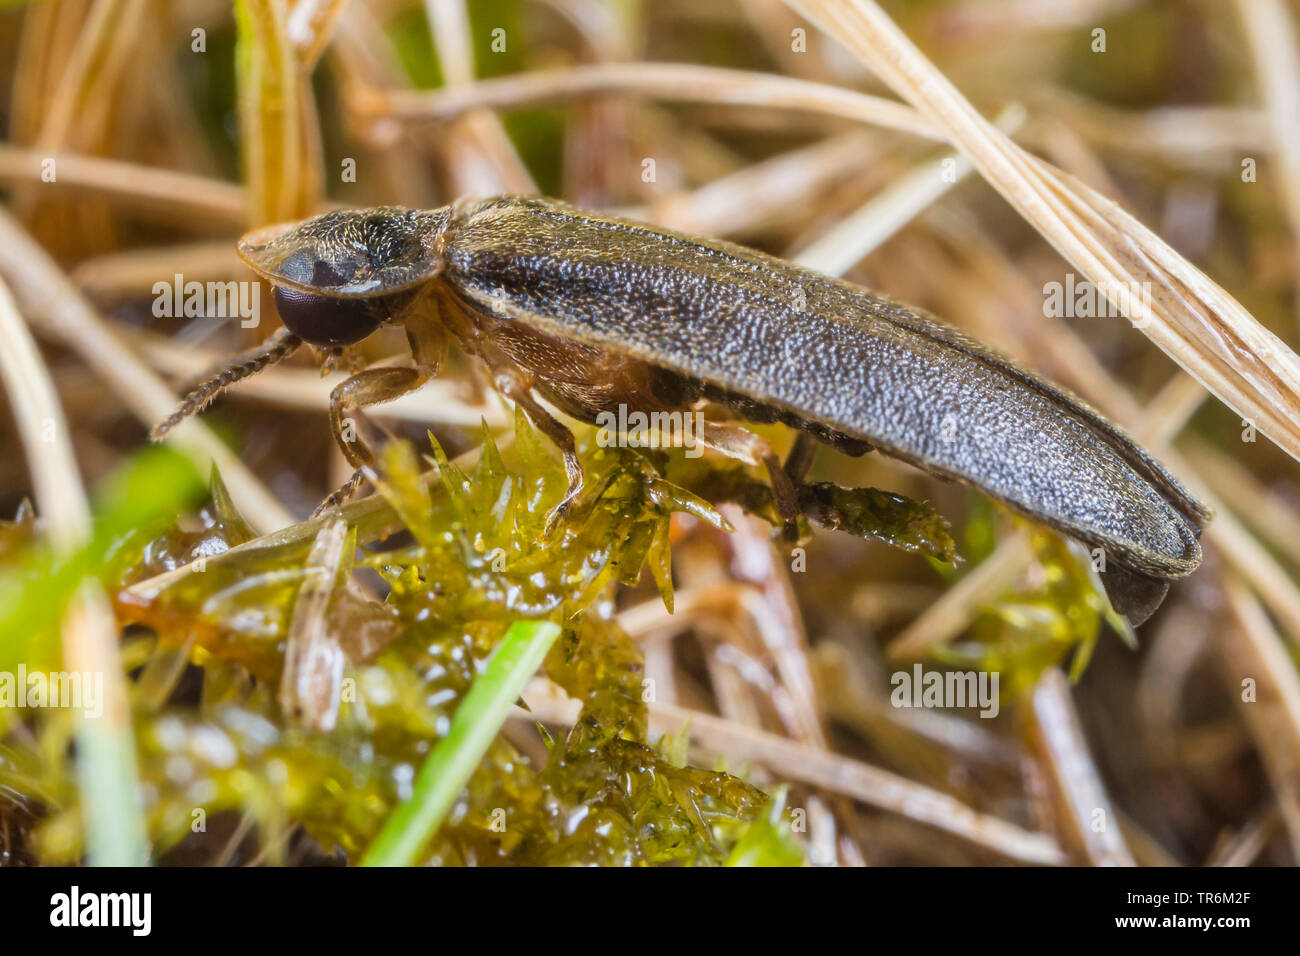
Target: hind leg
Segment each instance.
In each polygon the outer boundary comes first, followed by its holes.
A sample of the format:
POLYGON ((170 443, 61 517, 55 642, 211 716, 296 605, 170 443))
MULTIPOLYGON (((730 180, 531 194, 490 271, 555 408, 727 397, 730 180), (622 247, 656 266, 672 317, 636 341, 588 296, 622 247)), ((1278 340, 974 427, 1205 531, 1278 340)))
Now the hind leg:
POLYGON ((786 458, 783 469, 793 483, 800 484, 811 467, 817 448, 817 440, 807 432, 799 431, 796 435, 795 442, 786 458))
MULTIPOLYGON (((774 494, 777 511, 784 521, 783 536, 791 542, 800 538, 799 519, 802 513, 798 505, 794 479, 782 464, 769 443, 760 436, 739 425, 704 421, 700 423, 695 439, 701 444, 734 459, 756 466, 761 464, 767 471, 774 494)), ((791 458, 798 452, 802 455, 797 444, 791 458)))

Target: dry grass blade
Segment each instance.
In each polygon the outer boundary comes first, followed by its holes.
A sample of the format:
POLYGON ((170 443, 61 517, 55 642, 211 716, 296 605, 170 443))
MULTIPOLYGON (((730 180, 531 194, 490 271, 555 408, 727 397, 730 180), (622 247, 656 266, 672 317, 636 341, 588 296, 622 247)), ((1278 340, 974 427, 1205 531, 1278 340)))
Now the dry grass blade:
POLYGON ((818 677, 830 715, 869 740, 881 734, 881 726, 886 724, 915 738, 922 746, 957 756, 964 760, 1017 773, 1025 753, 1017 742, 972 721, 935 710, 896 707, 879 687, 873 669, 866 664, 862 649, 837 642, 824 642, 815 648, 818 677))
MULTIPOLYGON (((98 256, 81 261, 71 272, 71 279, 91 298, 119 299, 151 291, 159 276, 200 275, 214 279, 243 278, 246 274, 246 267, 238 258, 229 239, 137 249, 98 256)), ((220 323, 214 322, 210 325, 214 331, 220 327, 220 323)))
POLYGON ((70 441, 67 423, 46 366, 19 313, 8 286, 0 279, 0 368, 18 429, 29 460, 33 490, 45 530, 56 547, 66 550, 82 544, 90 532, 90 511, 70 441))
POLYGON ((282 710, 307 728, 323 733, 331 731, 336 724, 345 659, 338 632, 329 629, 327 615, 330 601, 346 559, 345 546, 350 539, 345 521, 335 517, 317 535, 304 567, 306 574, 295 599, 286 645, 283 672, 279 692, 279 702, 282 710))
POLYGON ((983 38, 1008 33, 1054 30, 1092 24, 1140 4, 1143 0, 982 0, 982 2, 964 2, 936 9, 935 15, 944 29, 972 38, 983 38))
POLYGON ((655 201, 649 209, 619 210, 623 214, 683 232, 714 236, 740 235, 771 223, 788 223, 792 210, 809 207, 820 193, 862 169, 877 153, 878 139, 867 131, 855 130, 753 164, 691 190, 655 201))
POLYGON ((752 587, 729 582, 705 587, 687 587, 676 591, 674 595, 674 608, 671 613, 666 610, 661 600, 656 598, 626 607, 618 615, 619 626, 631 636, 645 639, 670 637, 688 629, 703 615, 716 614, 728 614, 744 609, 749 603, 751 593, 757 594, 752 587))
POLYGON ((12 182, 45 183, 52 168, 56 177, 50 185, 85 189, 131 205, 172 221, 192 223, 197 215, 210 225, 241 227, 247 222, 248 206, 243 189, 237 185, 205 177, 114 160, 74 154, 50 154, 0 143, 0 179, 12 182))
MULTIPOLYGON (((931 160, 915 168, 904 177, 874 197, 800 252, 793 260, 800 264, 836 276, 844 274, 967 176, 974 168, 962 155, 948 155, 931 160)), ((1000 127, 1012 133, 1024 122, 1024 109, 1017 105, 1007 108, 997 122, 1000 127)))
POLYGON ((304 72, 309 73, 331 40, 333 32, 349 0, 294 0, 288 16, 287 33, 297 52, 297 58, 304 72))
POLYGON ((89 12, 84 29, 79 34, 70 59, 53 96, 37 139, 38 146, 45 149, 66 147, 73 134, 83 138, 95 124, 87 122, 88 100, 97 99, 96 106, 101 115, 107 108, 106 96, 115 88, 115 79, 127 62, 128 42, 147 6, 144 0, 96 0, 89 12))
POLYGON ((1292 12, 1282 0, 1237 0, 1237 7, 1253 57, 1255 68, 1275 147, 1274 155, 1280 167, 1280 192, 1296 241, 1300 241, 1300 154, 1295 147, 1300 141, 1300 48, 1292 12))
POLYGON ((252 223, 256 225, 302 217, 311 210, 315 197, 310 185, 320 179, 310 174, 304 149, 300 82, 294 46, 288 34, 288 16, 284 0, 237 0, 236 9, 239 37, 238 96, 243 156, 251 197, 252 223))
POLYGON ((1242 508, 1242 517, 1264 541, 1286 557, 1295 567, 1300 567, 1300 514, 1274 490, 1265 486, 1246 467, 1203 441, 1186 445, 1185 452, 1188 460, 1215 495, 1224 500, 1238 500, 1249 503, 1249 508, 1242 508))
MULTIPOLYGON (((1262 598, 1284 628, 1293 643, 1300 647, 1300 593, 1293 578, 1239 521, 1228 505, 1195 482, 1190 487, 1217 512, 1215 519, 1208 527, 1206 534, 1237 573, 1250 582, 1251 589, 1262 598)), ((1172 451, 1164 456, 1171 466, 1186 474, 1191 470, 1172 451)))
POLYGON ((1300 679, 1290 657, 1263 609, 1238 581, 1230 579, 1224 581, 1229 613, 1234 625, 1224 629, 1219 644, 1228 675, 1240 675, 1240 683, 1229 682, 1228 690, 1241 705, 1240 709, 1254 738, 1274 787, 1282 818, 1290 836, 1293 853, 1300 857, 1300 679))
POLYGON ((951 142, 965 153, 978 170, 1048 241, 1165 352, 1219 398, 1249 420, 1289 454, 1300 460, 1300 359, 1232 297, 1119 207, 1026 153, 988 122, 919 50, 872 0, 787 0, 847 46, 900 95, 947 132, 951 142))
MULTIPOLYGON (((520 158, 499 119, 488 110, 478 109, 463 117, 448 145, 461 194, 479 195, 499 192, 536 193, 537 188, 526 166, 520 158)), ((465 0, 425 0, 425 6, 435 45, 448 87, 455 88, 472 83, 474 76, 473 48, 465 0)))
MULTIPOLYGON (((118 630, 103 591, 96 582, 86 582, 70 605, 62 628, 64 663, 74 673, 102 678, 103 712, 96 720, 83 710, 79 715, 78 740, 82 750, 79 774, 87 822, 90 860, 97 865, 138 865, 146 859, 147 847, 126 689, 117 650, 118 630)), ((91 517, 59 399, 40 353, 16 307, 7 285, 0 279, 0 370, 28 458, 39 514, 54 546, 64 552, 77 548, 91 537, 91 517)))
POLYGON ((1169 106, 1145 112, 1133 112, 1102 105, 1065 91, 1049 88, 1034 95, 1030 101, 1036 110, 1064 121, 1074 133, 1110 152, 1158 158, 1162 161, 1182 166, 1197 166, 1210 157, 1231 156, 1235 162, 1242 154, 1268 153, 1273 148, 1267 115, 1258 109, 1233 106, 1169 106))
POLYGON ((1231 839, 1223 842, 1206 862, 1206 866, 1240 867, 1250 865, 1258 857, 1272 837, 1279 823, 1279 817, 1276 807, 1268 807, 1255 816, 1244 828, 1231 839))
POLYGON ((1057 804, 1061 809, 1061 824, 1069 833, 1069 838, 1091 865, 1132 866, 1136 864, 1125 842, 1116 812, 1109 800, 1091 755, 1072 701, 1068 681, 1060 669, 1052 668, 1045 672, 1032 692, 1029 707, 1032 723, 1032 735, 1048 770, 1057 804))
POLYGON ((898 660, 917 660, 931 649, 960 635, 979 611, 1016 580, 1032 559, 1033 553, 1028 540, 1022 533, 999 544, 993 553, 951 587, 887 646, 891 658, 898 660))
POLYGON ((619 92, 642 95, 656 99, 813 112, 877 125, 939 141, 945 137, 932 123, 904 104, 834 86, 761 73, 686 64, 641 62, 613 63, 541 71, 480 81, 474 84, 432 92, 394 91, 361 93, 351 106, 359 119, 373 123, 389 118, 410 122, 447 122, 479 107, 498 109, 619 92))
MULTIPOLYGON (((209 506, 145 528, 112 551, 113 594, 81 593, 61 623, 65 660, 117 680, 126 720, 80 728, 59 714, 28 713, 0 734, 0 777, 32 760, 31 813, 0 798, 0 862, 322 863, 327 854, 357 862, 386 809, 419 804, 437 835, 408 844, 402 858, 421 863, 731 863, 872 865, 1288 863, 1300 852, 1300 522, 1295 467, 1255 430, 1300 454, 1300 361, 1188 261, 1202 266, 1290 344, 1297 286, 1300 9, 1283 1, 1027 0, 751 0, 683 5, 569 0, 471 5, 470 0, 196 0, 168 8, 145 0, 65 0, 0 10, 13 33, 0 172, 12 219, 0 214, 0 369, 14 405, 10 447, 32 444, 33 400, 65 409, 68 433, 0 466, 5 501, 31 494, 77 556, 88 517, 77 475, 112 475, 189 382, 226 365, 249 274, 230 238, 247 227, 346 207, 438 208, 463 195, 533 192, 709 238, 729 238, 912 303, 1084 397, 1219 512, 1204 528, 1205 567, 1178 582, 1139 640, 1111 613, 1083 550, 1023 524, 980 491, 877 456, 847 457, 779 423, 754 422, 744 401, 696 405, 764 438, 791 471, 849 492, 872 485, 932 508, 972 564, 959 575, 839 530, 789 547, 730 497, 769 513, 761 471, 659 448, 638 457, 564 414, 590 481, 556 539, 536 536, 565 475, 550 442, 495 392, 503 370, 455 341, 436 377, 395 401, 326 417, 331 392, 355 373, 408 364, 405 310, 364 339, 265 369, 174 435, 175 448, 223 473, 209 506), (552 614, 567 625, 539 678, 534 660, 478 699, 500 621, 552 614), (304 509, 350 477, 359 428, 376 454, 370 495, 296 523, 267 488, 304 509), (959 692, 967 674, 1001 679, 997 714, 959 692), (185 820, 199 786, 220 822, 203 836, 185 820), (235 749, 236 764, 208 767, 216 727, 235 749), (411 753, 442 752, 421 774, 409 802, 411 753), (18 346, 11 324, 38 338, 50 365, 18 346), (681 488, 715 505, 727 534, 681 488), (1147 339, 1112 321, 1125 308, 1147 339), (925 676, 959 677, 927 695, 925 676)), ((339 318, 348 306, 274 297, 260 286, 263 317, 339 318)), ((821 352, 796 336, 782 339, 775 380, 821 352)), ((0 533, 0 561, 25 558, 27 509, 0 533)), ((687 324, 697 312, 672 294, 658 309, 687 324)), ((12 576, 39 603, 50 584, 12 576)), ((575 281, 566 245, 546 251, 575 281)), ((623 292, 622 262, 601 277, 623 292)), ((643 346, 635 320, 616 334, 643 346)), ((590 384, 620 388, 603 367, 590 384)))

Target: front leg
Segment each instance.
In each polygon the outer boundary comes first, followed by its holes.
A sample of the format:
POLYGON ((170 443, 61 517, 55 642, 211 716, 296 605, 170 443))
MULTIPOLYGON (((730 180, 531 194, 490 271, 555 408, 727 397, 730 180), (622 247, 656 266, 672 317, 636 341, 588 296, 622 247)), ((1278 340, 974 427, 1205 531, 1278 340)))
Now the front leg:
POLYGON ((347 460, 356 470, 347 482, 323 501, 313 514, 318 515, 340 505, 351 497, 364 479, 364 467, 373 465, 375 459, 371 448, 361 437, 357 426, 361 408, 391 401, 421 386, 427 381, 427 377, 416 369, 397 367, 381 367, 360 372, 336 386, 331 393, 329 417, 331 432, 347 460))

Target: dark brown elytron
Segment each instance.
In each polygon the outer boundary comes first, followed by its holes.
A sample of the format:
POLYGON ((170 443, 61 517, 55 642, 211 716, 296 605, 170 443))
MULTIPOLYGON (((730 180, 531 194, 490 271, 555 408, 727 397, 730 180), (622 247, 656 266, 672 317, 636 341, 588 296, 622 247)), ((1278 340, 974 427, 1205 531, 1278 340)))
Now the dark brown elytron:
MULTIPOLYGON (((354 344, 388 321, 405 326, 414 366, 364 370, 334 389, 331 424, 344 454, 358 470, 374 460, 365 442, 344 435, 347 414, 415 389, 436 373, 449 339, 485 362, 498 389, 521 407, 562 450, 570 483, 566 506, 583 487, 572 435, 537 398, 582 421, 623 406, 645 412, 686 410, 705 399, 728 407, 748 421, 781 421, 852 455, 876 449, 935 474, 968 483, 1013 509, 1106 553, 1104 581, 1115 607, 1139 624, 1159 605, 1171 581, 1192 572, 1201 561, 1198 532, 1211 513, 1143 449, 1083 402, 911 306, 731 243, 696 238, 580 210, 548 199, 505 197, 423 211, 389 207, 329 213, 299 224, 262 229, 240 240, 239 254, 272 285, 285 329, 192 394, 156 435, 205 405, 221 388, 291 353, 302 341, 327 350, 354 344)), ((768 470, 782 512, 793 515, 800 467, 783 468, 765 441, 735 423, 706 421, 698 442, 768 470)), ((337 504, 361 482, 361 471, 326 504, 337 504)))

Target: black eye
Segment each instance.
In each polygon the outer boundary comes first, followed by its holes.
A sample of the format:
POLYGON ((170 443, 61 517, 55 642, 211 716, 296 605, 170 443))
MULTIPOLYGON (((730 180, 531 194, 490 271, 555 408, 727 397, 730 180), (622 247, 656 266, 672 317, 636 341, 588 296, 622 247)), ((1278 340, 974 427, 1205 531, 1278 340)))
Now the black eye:
POLYGON ((346 284, 355 273, 357 268, 357 263, 351 260, 343 259, 336 264, 318 257, 310 251, 305 249, 296 251, 280 262, 277 271, 286 278, 294 282, 315 288, 333 288, 346 284))
POLYGON ((362 298, 333 298, 315 295, 277 286, 273 291, 277 309, 285 328, 309 344, 323 348, 350 345, 360 341, 373 333, 389 315, 391 304, 390 297, 362 298))

